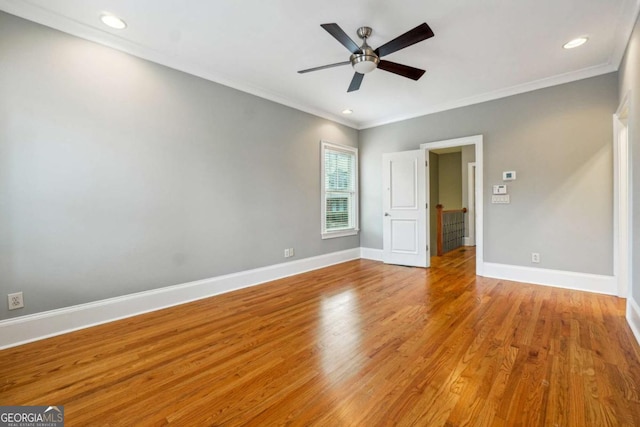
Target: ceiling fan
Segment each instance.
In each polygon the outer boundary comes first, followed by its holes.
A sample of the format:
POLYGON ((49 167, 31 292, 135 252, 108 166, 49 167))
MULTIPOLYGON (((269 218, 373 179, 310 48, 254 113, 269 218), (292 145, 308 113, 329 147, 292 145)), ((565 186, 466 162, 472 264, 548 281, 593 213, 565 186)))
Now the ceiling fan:
POLYGON ((366 43, 373 30, 369 27, 360 27, 357 31, 358 37, 363 40, 362 46, 358 46, 336 23, 330 23, 320 25, 352 53, 349 61, 340 62, 298 71, 301 74, 339 66, 351 64, 355 71, 347 92, 355 91, 359 89, 365 74, 377 68, 415 80, 419 79, 425 72, 424 70, 381 59, 380 58, 434 36, 433 32, 427 24, 423 23, 390 41, 374 50, 366 43))

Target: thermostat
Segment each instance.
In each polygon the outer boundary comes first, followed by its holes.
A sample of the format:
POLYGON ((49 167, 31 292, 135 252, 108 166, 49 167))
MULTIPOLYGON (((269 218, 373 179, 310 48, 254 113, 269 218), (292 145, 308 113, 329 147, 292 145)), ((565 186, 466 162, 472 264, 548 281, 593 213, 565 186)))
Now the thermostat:
POLYGON ((507 171, 503 172, 503 181, 508 181, 515 180, 516 178, 516 172, 514 171, 507 171))

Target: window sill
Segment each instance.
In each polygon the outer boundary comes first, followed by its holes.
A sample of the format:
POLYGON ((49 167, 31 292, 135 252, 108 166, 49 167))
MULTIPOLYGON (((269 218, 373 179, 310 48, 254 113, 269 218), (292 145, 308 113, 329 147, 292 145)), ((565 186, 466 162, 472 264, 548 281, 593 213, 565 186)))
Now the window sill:
POLYGON ((358 229, 349 229, 347 230, 342 230, 338 231, 326 232, 322 233, 322 239, 328 239, 341 237, 357 235, 359 231, 358 229))

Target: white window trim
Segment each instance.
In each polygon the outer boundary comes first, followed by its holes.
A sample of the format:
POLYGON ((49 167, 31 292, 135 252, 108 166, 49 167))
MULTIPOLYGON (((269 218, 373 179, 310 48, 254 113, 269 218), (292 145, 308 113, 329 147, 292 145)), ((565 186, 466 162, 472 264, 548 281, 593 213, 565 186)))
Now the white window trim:
POLYGON ((325 141, 321 141, 320 160, 321 158, 321 235, 322 239, 326 239, 356 235, 359 233, 359 185, 358 178, 359 174, 358 153, 358 148, 336 144, 325 141), (326 198, 325 194, 326 190, 325 185, 325 158, 324 153, 326 148, 336 151, 342 151, 354 155, 355 161, 355 172, 354 213, 354 228, 332 231, 326 231, 326 198))

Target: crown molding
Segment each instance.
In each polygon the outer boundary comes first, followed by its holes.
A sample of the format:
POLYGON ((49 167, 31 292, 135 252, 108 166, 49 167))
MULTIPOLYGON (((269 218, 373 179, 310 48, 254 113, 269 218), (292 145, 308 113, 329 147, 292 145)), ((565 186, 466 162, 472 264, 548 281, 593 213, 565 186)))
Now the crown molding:
POLYGON ((486 102, 524 93, 588 78, 617 71, 617 66, 607 63, 583 69, 509 87, 471 97, 461 99, 427 108, 419 111, 414 114, 394 117, 387 120, 373 121, 360 123, 358 130, 362 130, 379 126, 398 122, 428 115, 436 113, 486 102))

